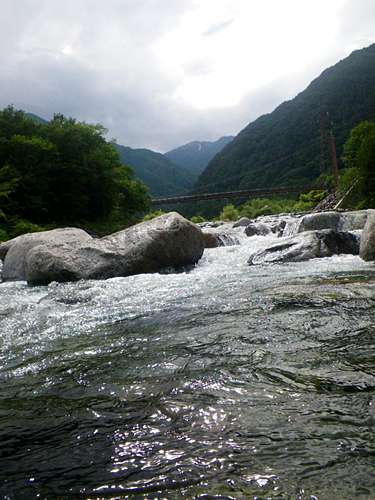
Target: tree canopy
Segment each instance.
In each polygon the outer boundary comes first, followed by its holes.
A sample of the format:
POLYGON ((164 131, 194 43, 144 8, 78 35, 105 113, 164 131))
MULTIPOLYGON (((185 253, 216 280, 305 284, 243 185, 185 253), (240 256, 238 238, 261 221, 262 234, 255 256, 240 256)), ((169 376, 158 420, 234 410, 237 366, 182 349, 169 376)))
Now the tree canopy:
POLYGON ((133 179, 134 173, 133 168, 121 164, 120 156, 114 144, 105 140, 106 129, 100 125, 93 125, 57 114, 48 124, 39 123, 31 118, 27 118, 24 112, 9 106, 0 112, 0 208, 4 218, 14 217, 40 224, 91 221, 106 217, 115 211, 126 219, 147 209, 149 204, 148 188, 140 181, 133 179))
POLYGON ((363 206, 367 208, 375 208, 375 123, 371 121, 364 121, 357 126, 351 131, 350 136, 344 147, 344 152, 343 161, 351 171, 346 173, 346 177, 356 178, 358 182, 358 188, 360 193, 363 206))

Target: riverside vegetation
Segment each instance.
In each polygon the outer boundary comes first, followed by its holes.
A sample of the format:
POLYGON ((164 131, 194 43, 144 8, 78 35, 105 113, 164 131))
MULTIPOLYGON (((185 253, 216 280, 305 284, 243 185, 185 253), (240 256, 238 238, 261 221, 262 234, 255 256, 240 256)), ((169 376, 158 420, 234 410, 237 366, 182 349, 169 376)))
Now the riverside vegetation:
POLYGON ((98 231, 112 232, 132 223, 137 215, 148 210, 150 199, 147 187, 140 181, 133 178, 134 172, 130 166, 121 165, 120 156, 113 143, 105 140, 106 129, 100 125, 93 125, 57 114, 46 125, 26 116, 24 112, 8 105, 0 114, 0 239, 4 240, 19 234, 70 224, 98 231))
MULTIPOLYGON (((0 112, 0 240, 4 241, 22 234, 69 225, 82 228, 99 235, 109 234, 142 220, 148 220, 164 213, 161 209, 150 213, 150 197, 146 186, 139 180, 134 179, 134 172, 131 166, 121 164, 120 157, 114 143, 105 140, 106 129, 100 125, 92 125, 56 114, 51 122, 43 123, 27 117, 23 111, 9 106, 0 112)), ((346 202, 347 209, 375 208, 375 182, 373 171, 375 152, 375 122, 365 121, 354 128, 344 147, 343 164, 347 167, 340 170, 340 187, 344 193, 357 182, 346 202)), ((324 190, 302 194, 298 198, 261 198, 251 199, 242 204, 230 203, 226 205, 210 203, 210 209, 199 203, 188 207, 181 205, 180 213, 194 222, 203 222, 208 218, 234 221, 242 217, 253 218, 285 212, 311 211, 329 192, 324 190)), ((333 184, 333 175, 322 174, 315 182, 328 187, 333 184)))

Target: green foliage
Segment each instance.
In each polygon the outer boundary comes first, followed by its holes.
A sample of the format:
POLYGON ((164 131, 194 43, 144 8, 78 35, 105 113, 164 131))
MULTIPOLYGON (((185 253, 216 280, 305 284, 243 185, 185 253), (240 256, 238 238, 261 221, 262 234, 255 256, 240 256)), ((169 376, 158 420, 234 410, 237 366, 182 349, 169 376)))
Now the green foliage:
POLYGON ((355 167, 351 167, 342 170, 340 175, 339 184, 339 188, 346 190, 350 189, 356 181, 358 177, 358 169, 355 167))
POLYGON ((105 140, 104 136, 107 131, 100 125, 93 125, 57 114, 51 122, 41 123, 26 117, 24 112, 9 106, 0 112, 0 208, 7 218, 15 218, 37 224, 57 224, 81 221, 90 222, 104 218, 121 217, 123 221, 132 219, 135 215, 148 209, 150 200, 147 188, 138 180, 133 180, 134 172, 131 168, 122 165, 119 154, 114 144, 105 140))
POLYGON ((165 212, 164 212, 160 209, 154 212, 151 212, 145 215, 142 220, 145 221, 151 220, 162 215, 164 215, 167 213, 165 212))
POLYGON ((36 224, 32 223, 28 221, 21 220, 17 220, 12 224, 11 225, 8 233, 10 238, 14 238, 20 235, 27 233, 31 233, 44 231, 44 228, 36 224))
POLYGON ((313 203, 313 205, 318 203, 324 199, 328 194, 327 191, 323 191, 313 190, 306 194, 301 194, 300 197, 300 201, 308 203, 313 203))
POLYGON ((4 216, 2 216, 0 224, 0 241, 6 241, 10 239, 26 233, 39 232, 46 230, 42 226, 25 220, 21 220, 15 217, 8 219, 4 216))
POLYGON ((190 219, 190 221, 196 224, 206 222, 206 219, 203 217, 199 215, 197 216, 195 216, 190 219))
POLYGON ((346 172, 341 182, 347 184, 355 179, 358 181, 358 189, 363 207, 371 208, 375 208, 375 123, 370 121, 365 121, 360 124, 351 131, 350 137, 345 144, 343 160, 349 168, 346 172))
POLYGON ((225 206, 220 214, 219 220, 223 220, 236 221, 239 219, 239 210, 235 208, 233 204, 230 204, 225 206))
POLYGON ((197 178, 197 175, 180 166, 175 164, 164 155, 145 149, 134 149, 125 146, 117 145, 116 147, 120 154, 121 162, 126 165, 131 165, 134 169, 136 178, 140 179, 148 186, 153 197, 158 198, 169 197, 187 194, 188 189, 192 187, 197 178))
POLYGON ((304 201, 300 200, 294 204, 293 211, 296 212, 307 212, 313 210, 314 207, 314 203, 312 202, 304 201))
POLYGON ((253 219, 259 216, 276 214, 284 212, 293 211, 293 206, 294 202, 290 200, 278 199, 259 198, 255 198, 248 201, 243 206, 239 208, 239 213, 240 217, 245 217, 253 219))
POLYGON ((7 232, 4 229, 0 228, 0 242, 4 242, 8 240, 9 240, 9 236, 7 232))
POLYGON ((329 188, 333 186, 334 186, 334 174, 330 172, 325 172, 327 173, 323 173, 317 178, 316 183, 316 185, 329 188))
POLYGON ((299 200, 274 198, 270 199, 266 198, 254 198, 247 201, 244 205, 236 207, 232 204, 229 204, 225 206, 220 215, 220 221, 225 219, 235 221, 242 217, 246 217, 250 219, 254 219, 260 216, 264 216, 276 214, 306 211, 312 210, 317 203, 323 199, 327 195, 327 191, 318 191, 314 190, 307 194, 301 195, 299 200))

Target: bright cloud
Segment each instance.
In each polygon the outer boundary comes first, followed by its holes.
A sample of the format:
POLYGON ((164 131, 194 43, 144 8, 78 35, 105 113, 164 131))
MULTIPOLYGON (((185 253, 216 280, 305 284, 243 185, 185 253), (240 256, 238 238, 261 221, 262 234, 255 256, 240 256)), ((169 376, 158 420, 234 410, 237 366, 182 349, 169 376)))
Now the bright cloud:
POLYGON ((215 140, 224 135, 236 134, 251 121, 301 91, 327 67, 347 56, 354 49, 364 47, 375 41, 375 1, 368 0, 208 0, 67 0, 63 2, 42 0, 0 0, 0 109, 10 104, 48 119, 58 112, 94 123, 102 123, 120 143, 133 147, 144 147, 159 151, 167 151, 193 140, 215 140))
POLYGON ((166 70, 177 72, 181 81, 176 93, 198 108, 219 107, 236 105, 245 94, 285 75, 303 70, 310 61, 319 56, 324 49, 332 43, 339 30, 339 23, 336 16, 343 4, 343 0, 319 0, 310 4, 295 0, 269 0, 265 2, 251 2, 244 0, 226 0, 221 2, 218 9, 218 1, 207 0, 200 3, 199 7, 185 15, 182 24, 164 36, 157 44, 155 49, 166 70), (213 18, 210 12, 216 13, 213 18))

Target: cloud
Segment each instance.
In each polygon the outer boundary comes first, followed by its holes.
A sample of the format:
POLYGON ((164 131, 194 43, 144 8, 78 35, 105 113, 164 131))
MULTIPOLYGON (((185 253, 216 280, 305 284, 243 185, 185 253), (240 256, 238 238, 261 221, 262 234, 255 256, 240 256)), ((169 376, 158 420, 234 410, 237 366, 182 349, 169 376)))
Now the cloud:
POLYGON ((336 63, 354 49, 369 45, 375 38, 373 28, 375 17, 375 5, 372 0, 317 0, 304 2, 293 0, 260 2, 252 0, 109 0, 67 0, 60 2, 41 0, 2 0, 0 8, 0 65, 0 108, 10 104, 48 119, 58 112, 92 123, 100 123, 109 129, 109 137, 117 138, 119 143, 133 147, 142 147, 164 152, 194 140, 215 140, 224 135, 235 135, 251 121, 301 91, 328 66, 336 63))

